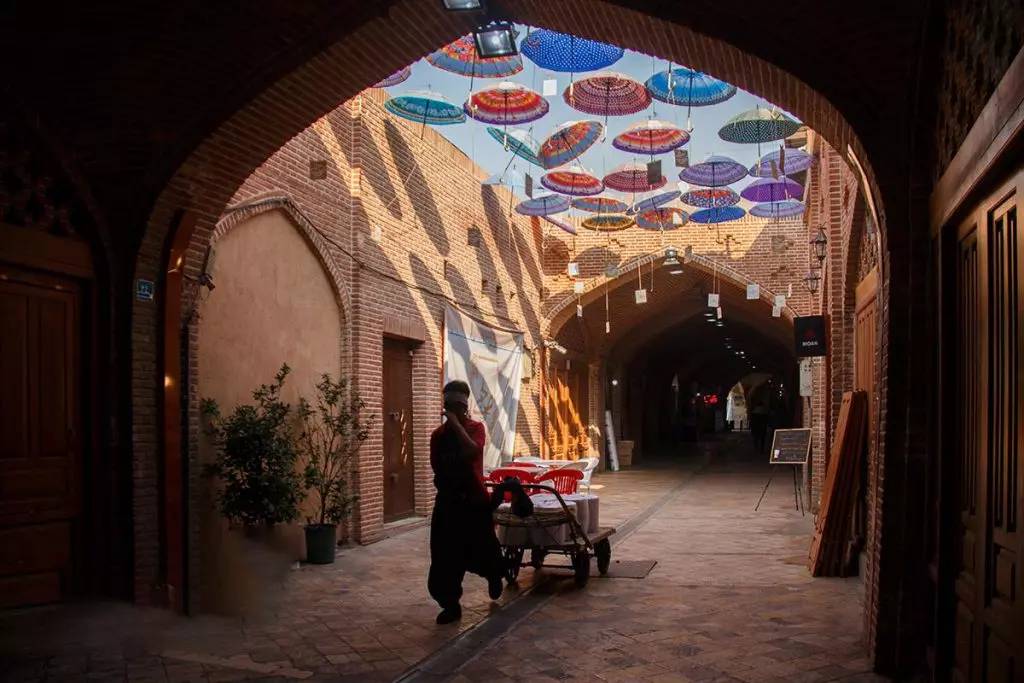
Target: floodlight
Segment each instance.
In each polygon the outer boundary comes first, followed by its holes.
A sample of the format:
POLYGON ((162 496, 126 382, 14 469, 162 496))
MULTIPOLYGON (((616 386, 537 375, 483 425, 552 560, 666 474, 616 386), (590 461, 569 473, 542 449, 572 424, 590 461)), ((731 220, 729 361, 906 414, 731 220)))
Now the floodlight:
POLYGON ((507 22, 497 22, 474 30, 474 37, 477 53, 482 58, 493 58, 510 57, 518 54, 513 25, 507 22))

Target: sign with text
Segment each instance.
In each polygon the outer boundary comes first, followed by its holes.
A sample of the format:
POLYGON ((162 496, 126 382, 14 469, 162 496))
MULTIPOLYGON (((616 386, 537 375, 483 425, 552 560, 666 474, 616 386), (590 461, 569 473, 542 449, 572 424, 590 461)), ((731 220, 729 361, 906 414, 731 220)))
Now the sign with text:
POLYGON ((811 357, 827 355, 825 320, 824 316, 803 316, 794 319, 795 349, 797 357, 811 357))
POLYGON ((771 450, 770 464, 803 465, 807 463, 810 455, 811 435, 811 429, 807 428, 799 429, 775 429, 771 450))
POLYGON ((755 283, 747 284, 746 295, 747 300, 756 300, 760 298, 760 289, 759 284, 755 283))
POLYGON ((136 282, 136 296, 138 301, 147 302, 154 300, 155 286, 153 281, 142 279, 138 279, 136 282))

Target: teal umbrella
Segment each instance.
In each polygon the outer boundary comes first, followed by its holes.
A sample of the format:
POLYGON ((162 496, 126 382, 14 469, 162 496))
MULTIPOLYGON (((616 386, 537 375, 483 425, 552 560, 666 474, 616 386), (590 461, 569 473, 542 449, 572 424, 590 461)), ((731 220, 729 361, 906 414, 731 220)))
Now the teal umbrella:
POLYGON ((498 127, 487 127, 487 133, 494 139, 504 145, 507 150, 530 163, 542 167, 538 154, 540 145, 529 132, 521 129, 510 129, 506 131, 498 127))
POLYGON ((727 142, 753 144, 765 143, 786 138, 792 135, 799 129, 801 124, 775 109, 756 107, 755 109, 743 112, 730 119, 719 131, 719 137, 727 142))
POLYGON ((450 102, 440 94, 424 90, 417 90, 393 97, 385 102, 385 109, 394 115, 404 119, 424 124, 437 125, 451 125, 465 122, 466 118, 465 114, 460 106, 450 102))

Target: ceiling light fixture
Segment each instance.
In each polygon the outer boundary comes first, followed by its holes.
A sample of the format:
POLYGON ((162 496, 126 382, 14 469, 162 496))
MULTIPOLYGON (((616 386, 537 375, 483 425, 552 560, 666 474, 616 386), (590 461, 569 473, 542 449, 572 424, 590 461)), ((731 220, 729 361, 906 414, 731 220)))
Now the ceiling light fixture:
POLYGON ((455 12, 470 11, 480 11, 485 9, 483 0, 443 0, 443 5, 446 10, 455 12))
POLYGON ((506 22, 494 22, 474 30, 474 38, 478 55, 482 58, 493 58, 510 57, 518 54, 513 24, 506 22))
POLYGON ((670 247, 665 250, 665 256, 664 265, 671 266, 676 266, 681 265, 677 257, 677 253, 676 248, 670 247))

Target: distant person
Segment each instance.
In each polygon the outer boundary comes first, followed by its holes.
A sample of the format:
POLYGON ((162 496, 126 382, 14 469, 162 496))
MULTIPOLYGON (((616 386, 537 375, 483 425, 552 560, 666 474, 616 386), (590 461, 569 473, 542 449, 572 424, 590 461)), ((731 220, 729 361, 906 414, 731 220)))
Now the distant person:
POLYGON ((484 484, 483 457, 487 431, 482 423, 468 418, 470 388, 464 381, 451 381, 444 388, 443 424, 432 433, 430 441, 430 460, 437 492, 430 527, 430 546, 431 562, 428 580, 429 593, 442 609, 436 620, 437 624, 449 624, 461 618, 462 582, 467 571, 487 579, 491 600, 497 600, 502 594, 502 554, 493 526, 491 498, 484 484))
POLYGON ((769 413, 767 405, 762 402, 757 405, 751 412, 750 417, 750 427, 756 451, 760 454, 764 452, 769 418, 769 413))

